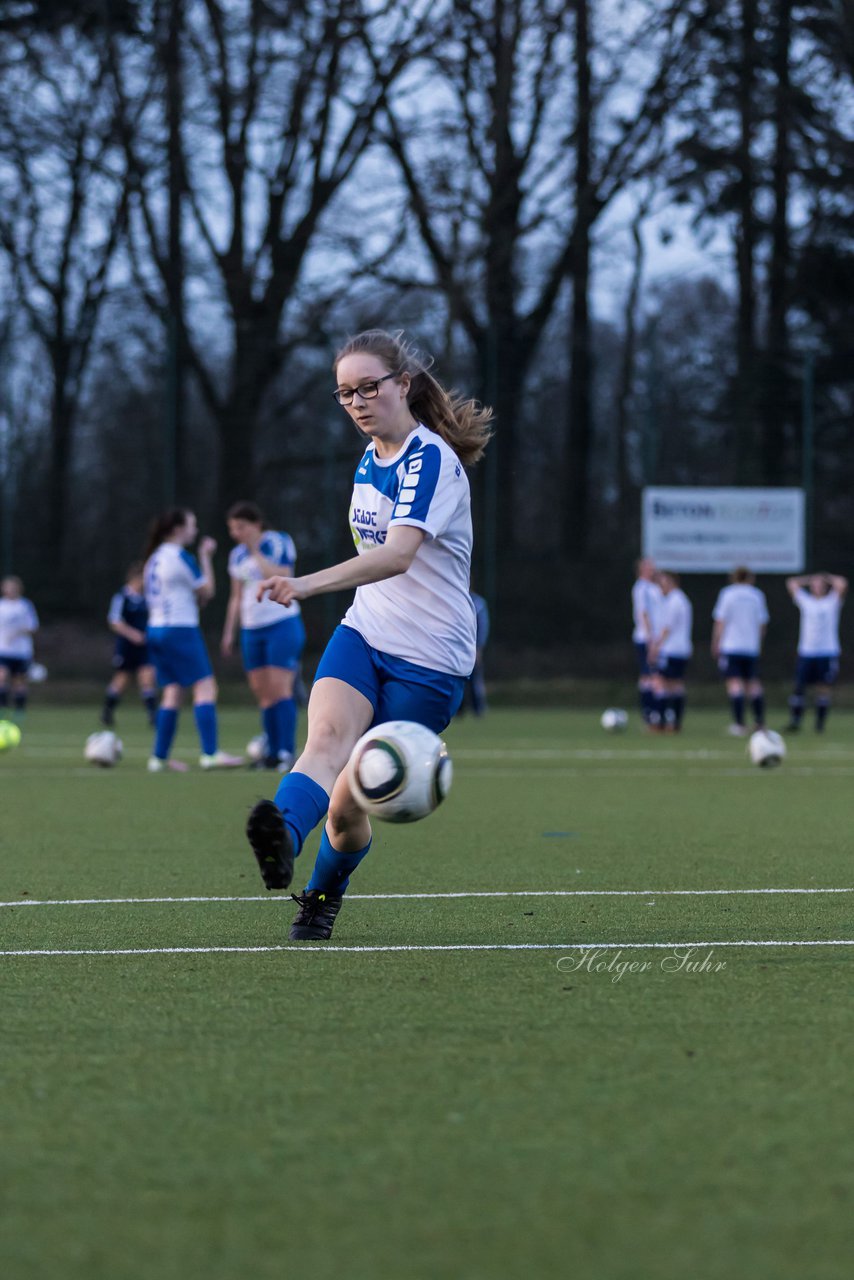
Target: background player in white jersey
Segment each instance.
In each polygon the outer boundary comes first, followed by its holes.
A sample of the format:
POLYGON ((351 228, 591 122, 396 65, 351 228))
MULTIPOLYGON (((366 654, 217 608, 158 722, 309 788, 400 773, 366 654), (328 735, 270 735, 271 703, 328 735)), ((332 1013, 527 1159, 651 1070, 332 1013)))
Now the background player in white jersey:
POLYGON ((356 471, 349 518, 357 556, 307 577, 273 576, 260 584, 259 593, 284 604, 325 592, 356 588, 355 600, 331 638, 316 673, 308 707, 308 738, 304 751, 278 789, 275 802, 261 801, 250 814, 247 833, 267 888, 288 888, 293 874, 293 862, 307 836, 328 811, 315 867, 289 935, 292 940, 329 938, 351 873, 370 850, 371 824, 350 793, 344 767, 356 741, 373 724, 393 719, 414 720, 439 733, 456 713, 475 660, 475 615, 469 591, 472 538, 469 483, 464 468, 478 461, 489 438, 491 410, 448 393, 428 371, 428 365, 400 338, 374 329, 350 339, 335 358, 336 397, 368 444, 356 471))
POLYGON ((839 617, 849 582, 843 577, 826 573, 811 574, 786 579, 786 587, 800 613, 800 623, 795 684, 789 700, 790 720, 784 731, 793 733, 799 729, 805 708, 806 687, 813 685, 815 689, 815 728, 817 732, 823 731, 831 702, 831 689, 838 676, 840 650, 839 631, 839 617))
POLYGON ((649 662, 649 649, 657 632, 662 599, 662 592, 656 580, 656 568, 653 559, 646 557, 637 561, 636 572, 637 576, 632 588, 633 631, 632 636, 638 667, 638 693, 642 719, 645 724, 657 727, 659 714, 655 690, 655 674, 649 662))
POLYGON ((232 584, 221 644, 223 655, 231 656, 239 622, 241 650, 248 681, 258 703, 268 751, 261 764, 284 772, 293 765, 297 721, 294 682, 305 640, 305 633, 299 604, 295 601, 285 608, 268 599, 257 600, 257 584, 273 575, 292 575, 296 558, 295 546, 289 534, 268 529, 263 513, 253 502, 235 503, 227 513, 228 531, 236 545, 230 553, 228 567, 232 584))
POLYGON ((26 710, 28 694, 28 670, 33 658, 33 636, 39 627, 38 617, 32 602, 23 595, 23 582, 17 576, 11 575, 4 578, 0 584, 0 720, 11 699, 16 718, 21 718, 26 710))
POLYGON ((686 707, 685 676, 688 661, 692 654, 692 605, 681 587, 678 575, 671 571, 661 571, 657 577, 663 594, 658 623, 658 631, 650 649, 650 659, 656 670, 656 689, 661 729, 666 732, 680 732, 686 707))
POLYGON ((108 625, 116 637, 113 659, 114 674, 107 688, 101 713, 101 722, 110 728, 115 722, 115 711, 126 688, 130 675, 135 673, 142 701, 151 724, 155 723, 157 704, 155 671, 149 659, 145 635, 148 619, 148 608, 144 597, 143 566, 141 562, 136 562, 129 567, 123 587, 111 599, 107 617, 108 625))
POLYGON ((764 593, 755 586, 755 577, 746 567, 740 566, 732 572, 730 584, 721 591, 714 608, 711 653, 725 677, 732 717, 728 732, 734 736, 745 736, 748 731, 745 725, 745 705, 749 698, 756 729, 764 726, 764 696, 759 674, 759 657, 769 617, 764 593))
POLYGON ((144 571, 145 596, 148 609, 147 643, 162 691, 161 705, 157 713, 153 753, 148 762, 148 772, 160 772, 169 767, 181 770, 186 767, 169 759, 184 688, 193 688, 195 721, 201 745, 200 765, 204 770, 244 764, 242 757, 230 756, 218 749, 218 730, 216 710, 217 687, 199 624, 199 604, 208 602, 216 592, 212 558, 217 543, 208 536, 199 542, 200 565, 187 549, 196 539, 198 531, 195 513, 183 508, 173 508, 159 515, 152 524, 144 571))

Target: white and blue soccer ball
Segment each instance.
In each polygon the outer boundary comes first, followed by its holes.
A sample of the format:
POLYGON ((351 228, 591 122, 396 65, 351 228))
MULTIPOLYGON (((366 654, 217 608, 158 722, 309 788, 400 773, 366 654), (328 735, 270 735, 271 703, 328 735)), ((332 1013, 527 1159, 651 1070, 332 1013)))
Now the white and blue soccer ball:
POLYGON ((626 729, 628 722, 628 715, 625 710, 617 708, 609 708, 602 712, 600 719, 600 723, 603 729, 609 732, 621 732, 626 729))
POLYGON ((747 746, 748 755, 753 764, 766 768, 778 766, 786 756, 786 743, 781 734, 773 730, 765 729, 759 729, 750 736, 747 746))
POLYGON ((447 795, 452 782, 453 768, 445 743, 429 729, 411 721, 393 721, 376 726, 360 738, 352 752, 347 765, 350 786, 357 803, 369 816, 396 823, 412 822, 423 818, 435 810, 447 795))
POLYGON ((122 742, 115 733, 109 730, 104 730, 90 734, 86 740, 84 751, 85 758, 88 762, 104 768, 115 766, 121 760, 123 752, 123 746, 122 742))

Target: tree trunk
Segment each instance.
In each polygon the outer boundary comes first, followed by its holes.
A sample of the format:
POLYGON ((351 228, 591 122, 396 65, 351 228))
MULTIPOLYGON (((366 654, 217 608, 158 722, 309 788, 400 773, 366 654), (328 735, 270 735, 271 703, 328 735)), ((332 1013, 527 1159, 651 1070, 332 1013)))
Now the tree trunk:
POLYGON ((788 330, 787 319, 791 270, 791 248, 788 211, 791 164, 790 141, 791 115, 790 55, 791 35, 791 0, 778 0, 773 62, 775 77, 775 120, 776 136, 772 178, 774 204, 771 225, 771 254, 769 266, 769 302, 767 344, 763 381, 761 450, 763 483, 779 486, 785 480, 791 406, 790 385, 788 374, 788 330))
POLYGON ((757 0, 742 0, 741 55, 738 76, 738 106, 740 130, 737 158, 739 174, 736 199, 736 262, 739 294, 736 328, 736 372, 733 410, 735 479, 738 484, 753 484, 758 478, 756 424, 755 254, 756 248, 756 221, 754 208, 755 178, 752 152, 755 122, 757 0))
POLYGON ((565 548, 572 554, 582 554, 585 548, 590 511, 589 480, 592 445, 592 357, 589 310, 591 209, 592 197, 590 185, 592 132, 592 111, 589 10, 587 0, 576 0, 576 104, 575 229, 572 268, 571 360, 568 395, 565 498, 563 531, 565 548))
POLYGON ((167 256, 164 281, 169 311, 166 328, 166 366, 163 494, 165 506, 175 503, 179 495, 187 495, 188 480, 185 440, 184 386, 185 382, 184 271, 182 224, 184 177, 181 127, 183 112, 183 82, 181 58, 181 38, 184 0, 165 0, 167 11, 165 15, 166 30, 163 51, 166 85, 168 202, 167 256))

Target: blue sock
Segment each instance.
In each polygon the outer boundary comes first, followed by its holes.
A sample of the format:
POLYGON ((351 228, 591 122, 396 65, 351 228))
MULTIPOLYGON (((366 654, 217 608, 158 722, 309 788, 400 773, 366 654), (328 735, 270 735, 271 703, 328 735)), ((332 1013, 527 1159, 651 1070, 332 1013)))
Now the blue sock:
POLYGON ((168 758, 174 738, 178 721, 178 709, 167 709, 161 707, 157 713, 155 725, 155 739, 153 753, 158 759, 164 760, 168 758))
POLYGON ((216 753, 218 744, 218 736, 216 707, 214 703, 203 703, 194 705, 194 714, 202 751, 206 755, 212 755, 216 753))
POLYGON ((743 694, 739 694, 730 696, 730 704, 733 723, 740 726, 744 725, 745 699, 743 694))
POLYGON ((275 803, 282 812, 284 819, 293 839, 295 854, 299 854, 308 834, 327 813, 330 798, 321 786, 305 774, 292 772, 283 777, 275 796, 275 803))
POLYGON ((754 719, 757 726, 763 725, 765 717, 764 710, 764 694, 759 694, 752 699, 751 704, 754 719))
POLYGON ((282 745, 277 708, 279 704, 274 704, 262 710, 261 715, 262 726, 267 738, 267 755, 277 757, 282 745))
POLYGON ((296 750, 296 732, 297 712, 295 699, 291 697, 278 702, 274 708, 278 717, 278 727, 280 748, 294 755, 296 750))
POLYGON ((340 852, 333 847, 324 827, 313 872, 305 891, 314 890, 340 897, 344 893, 349 883, 349 876, 369 852, 373 838, 361 849, 351 852, 340 852))

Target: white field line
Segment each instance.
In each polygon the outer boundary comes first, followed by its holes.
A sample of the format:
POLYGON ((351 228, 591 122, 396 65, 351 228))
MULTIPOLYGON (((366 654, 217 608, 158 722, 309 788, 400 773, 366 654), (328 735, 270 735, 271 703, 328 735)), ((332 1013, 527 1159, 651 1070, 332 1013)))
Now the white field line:
MULTIPOLYGON (((825 895, 854 893, 854 887, 832 887, 778 888, 760 887, 756 888, 612 890, 593 889, 559 890, 483 891, 357 894, 347 894, 347 901, 428 900, 486 898, 492 899, 525 898, 658 897, 756 895, 825 895)), ((290 896, 268 895, 218 896, 214 895, 158 897, 129 897, 45 900, 26 898, 0 902, 0 908, 51 906, 83 906, 220 903, 290 903, 290 896)))
POLYGON ((288 952, 296 954, 334 952, 340 953, 435 952, 597 951, 662 949, 679 952, 725 948, 845 947, 854 946, 854 939, 823 940, 744 940, 653 942, 615 942, 492 944, 439 944, 369 945, 342 946, 333 944, 306 945, 230 946, 106 949, 42 950, 18 950, 0 951, 0 958, 28 957, 107 956, 229 954, 251 954, 288 952))

